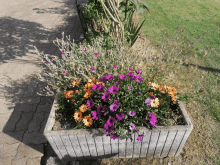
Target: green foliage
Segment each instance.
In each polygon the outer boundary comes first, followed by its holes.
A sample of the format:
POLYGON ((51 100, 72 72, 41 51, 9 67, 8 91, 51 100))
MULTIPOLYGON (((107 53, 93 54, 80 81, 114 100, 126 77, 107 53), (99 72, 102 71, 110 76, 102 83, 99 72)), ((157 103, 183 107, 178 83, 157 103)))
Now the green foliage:
POLYGON ((133 14, 134 13, 130 14, 128 21, 125 23, 125 36, 128 42, 131 42, 131 48, 136 41, 138 37, 138 34, 146 19, 142 22, 140 26, 139 25, 139 28, 137 24, 136 26, 132 20, 133 14))
MULTIPOLYGON (((79 8, 81 14, 80 14, 82 18, 84 23, 83 26, 86 32, 86 38, 90 41, 94 38, 95 38, 101 34, 105 36, 109 36, 111 31, 116 31, 109 28, 109 27, 114 28, 116 28, 116 26, 111 26, 111 22, 113 22, 112 18, 110 17, 111 21, 109 20, 107 15, 105 13, 101 4, 98 0, 91 0, 87 2, 87 5, 79 8)), ((119 3, 119 14, 118 12, 121 21, 125 23, 126 25, 124 28, 125 37, 127 42, 131 42, 131 46, 135 43, 138 34, 144 22, 144 20, 142 23, 139 27, 133 23, 132 18, 134 12, 137 11, 137 14, 143 13, 143 9, 145 9, 149 10, 147 5, 143 2, 140 3, 136 0, 126 0, 119 3)), ((106 5, 107 6, 108 6, 106 2, 104 1, 106 5)), ((109 8, 110 12, 114 12, 110 10, 109 8)), ((114 15, 113 13, 110 14, 114 15)))

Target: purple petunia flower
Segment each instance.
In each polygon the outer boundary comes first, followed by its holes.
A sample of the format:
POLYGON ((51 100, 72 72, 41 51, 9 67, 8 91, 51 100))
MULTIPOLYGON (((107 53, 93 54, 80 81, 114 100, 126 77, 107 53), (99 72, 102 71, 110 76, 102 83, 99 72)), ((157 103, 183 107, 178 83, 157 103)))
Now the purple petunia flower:
POLYGON ((139 83, 143 83, 141 82, 145 79, 139 75, 136 75, 136 82, 139 83))
POLYGON ((104 133, 105 131, 106 135, 110 135, 110 134, 113 130, 114 129, 114 125, 111 126, 106 123, 104 125, 104 130, 105 128, 104 133))
POLYGON ((132 86, 128 86, 128 90, 133 90, 133 87, 132 86))
POLYGON ((126 75, 122 74, 118 77, 122 80, 125 79, 128 77, 126 75))
POLYGON ((143 136, 138 136, 137 140, 140 141, 144 140, 143 139, 143 136))
POLYGON ((110 98, 110 94, 108 92, 104 92, 101 97, 101 98, 105 103, 107 99, 108 101, 110 98))
POLYGON ((116 113, 116 117, 119 119, 117 120, 121 120, 124 119, 125 115, 124 113, 120 112, 117 114, 116 113))
POLYGON ((92 108, 94 106, 94 102, 91 100, 87 100, 86 106, 87 104, 88 109, 92 108))
POLYGON ((107 111, 105 107, 101 105, 100 104, 97 108, 97 111, 100 112, 104 112, 104 116, 106 116, 107 111))
POLYGON ((135 127, 135 124, 131 123, 129 127, 132 131, 135 127))
POLYGON ((130 80, 132 81, 136 80, 136 76, 132 76, 134 75, 130 76, 130 80))
POLYGON ((116 81, 115 84, 119 85, 120 83, 120 81, 116 81))
POLYGON ((110 116, 109 117, 106 123, 110 126, 114 125, 115 123, 115 121, 116 119, 110 116))
POLYGON ((109 92, 113 94, 118 94, 116 93, 120 90, 119 89, 117 86, 112 86, 108 89, 108 93, 109 92))
POLYGON ((118 103, 118 100, 114 100, 113 104, 117 104, 115 105, 120 106, 122 104, 118 103))
POLYGON ((157 128, 156 124, 157 120, 157 119, 154 113, 150 114, 147 115, 150 117, 150 122, 153 127, 157 128))
POLYGON ((96 91, 98 86, 97 84, 94 84, 92 88, 92 90, 96 91))
POLYGON ((100 82, 106 81, 106 78, 104 77, 100 77, 99 79, 99 83, 100 82))
POLYGON ((133 73, 132 72, 128 72, 127 75, 129 76, 133 76, 133 73))
POLYGON ((110 110, 113 112, 117 110, 117 105, 113 103, 113 104, 110 105, 110 110))
POLYGON ((151 101, 147 99, 146 101, 145 99, 145 103, 148 105, 146 106, 151 106, 151 101))
POLYGON ((105 76, 106 80, 109 80, 114 78, 113 75, 107 74, 109 75, 105 76))
POLYGON ((135 70, 136 73, 141 75, 142 73, 142 71, 140 70, 135 70))
POLYGON ((137 129, 134 131, 139 132, 139 130, 137 129))
POLYGON ((98 84, 97 86, 97 90, 101 92, 105 92, 104 91, 105 86, 101 84, 98 84))
POLYGON ((92 119, 97 120, 99 119, 101 114, 99 113, 101 112, 93 111, 92 114, 92 119))
POLYGON ((135 117, 136 111, 131 111, 130 110, 129 115, 133 117, 134 115, 135 117))
POLYGON ((112 134, 111 136, 110 134, 110 138, 114 140, 118 138, 120 136, 116 134, 112 134))

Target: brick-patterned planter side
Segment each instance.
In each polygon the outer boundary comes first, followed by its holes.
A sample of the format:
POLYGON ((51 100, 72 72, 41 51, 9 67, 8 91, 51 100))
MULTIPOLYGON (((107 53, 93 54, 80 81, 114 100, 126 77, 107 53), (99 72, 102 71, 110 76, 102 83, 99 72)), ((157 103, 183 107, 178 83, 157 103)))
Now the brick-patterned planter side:
POLYGON ((51 130, 55 122, 55 110, 56 110, 58 94, 57 94, 52 107, 44 132, 45 137, 46 137, 53 149, 60 159, 65 161, 74 160, 96 159, 111 158, 133 158, 155 156, 159 156, 163 157, 170 156, 174 156, 179 154, 193 128, 193 126, 181 101, 178 101, 178 105, 180 106, 181 113, 183 114, 184 118, 185 125, 165 126, 159 126, 150 130, 144 127, 140 128, 138 133, 132 134, 133 142, 129 139, 119 139, 113 140, 108 136, 106 136, 102 128, 96 129, 86 129, 64 130, 51 130), (143 141, 137 141, 137 136, 144 133, 143 141))

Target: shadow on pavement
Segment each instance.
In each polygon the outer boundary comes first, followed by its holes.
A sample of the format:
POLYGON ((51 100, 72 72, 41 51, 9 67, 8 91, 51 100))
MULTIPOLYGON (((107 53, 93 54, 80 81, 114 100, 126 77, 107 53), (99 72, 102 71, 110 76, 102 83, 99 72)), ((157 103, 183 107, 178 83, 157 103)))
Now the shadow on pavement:
MULTIPOLYGON (((5 134, 21 142, 22 145, 18 145, 17 153, 23 153, 23 156, 35 156, 38 154, 44 154, 44 145, 47 141, 43 134, 44 130, 54 98, 45 95, 41 96, 38 93, 47 85, 44 83, 39 81, 36 74, 26 75, 21 78, 14 80, 9 77, 6 73, 1 73, 0 90, 0 99, 4 102, 4 106, 1 113, 4 111, 11 114, 2 131, 5 134), (26 144, 31 149, 24 151, 26 144)), ((76 43, 80 42, 82 34, 81 25, 78 15, 74 14, 64 18, 68 25, 62 25, 54 30, 53 31, 47 30, 40 24, 38 23, 20 20, 9 17, 0 18, 0 61, 0 65, 11 62, 11 60, 16 61, 14 65, 16 67, 16 62, 30 63, 34 66, 39 64, 38 56, 35 52, 34 46, 36 46, 39 51, 49 55, 60 57, 61 53, 57 46, 53 44, 53 40, 60 39, 62 38, 62 32, 69 36, 70 35, 71 40, 74 39, 76 43), (29 60, 33 55, 33 59, 29 60)), ((46 9, 33 8, 33 12, 39 13, 39 17, 43 16, 44 13, 64 14, 71 10, 75 10, 77 13, 73 0, 66 0, 68 1, 58 2, 64 4, 65 9, 51 8, 46 9)), ((6 72, 7 68, 5 68, 6 72)))
MULTIPOLYGON (((65 35, 70 35, 71 39, 74 39, 76 43, 80 42, 80 37, 82 34, 82 30, 80 21, 78 15, 74 14, 74 15, 64 18, 66 25, 62 25, 58 26, 55 30, 51 31, 52 30, 46 30, 42 25, 38 23, 15 19, 10 17, 4 17, 0 18, 0 55, 1 53, 0 59, 0 63, 6 63, 10 60, 15 59, 18 57, 26 56, 27 53, 31 53, 35 55, 35 50, 33 46, 37 46, 38 50, 42 51, 46 54, 55 55, 59 55, 60 53, 57 46, 53 44, 53 40, 56 40, 56 36, 60 40, 62 37, 61 33, 65 31, 65 35)), ((75 14, 77 12, 74 1, 69 0, 64 3, 64 9, 53 8, 43 9, 37 8, 33 8, 33 12, 39 13, 39 17, 43 18, 43 14, 45 13, 58 14, 62 15, 68 13, 69 10, 74 10, 75 14)))

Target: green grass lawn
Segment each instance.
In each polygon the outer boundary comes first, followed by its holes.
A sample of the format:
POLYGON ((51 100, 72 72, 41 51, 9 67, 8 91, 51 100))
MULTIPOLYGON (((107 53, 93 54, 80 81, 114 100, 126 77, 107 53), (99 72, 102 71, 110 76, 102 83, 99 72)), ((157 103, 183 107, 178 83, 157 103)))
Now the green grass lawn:
POLYGON ((144 15, 146 17, 146 21, 142 29, 149 38, 157 42, 161 40, 164 29, 171 35, 175 34, 176 27, 180 27, 186 29, 186 33, 192 41, 196 39, 200 34, 201 36, 204 32, 208 33, 201 43, 200 41, 199 47, 210 46, 214 47, 218 47, 220 44, 220 0, 205 0, 193 1, 179 0, 175 1, 167 0, 152 0, 154 1, 143 0, 149 5, 150 12, 145 11, 141 16, 142 20, 144 15))
MULTIPOLYGON (((142 28, 142 31, 155 47, 159 47, 162 43, 162 39, 165 35, 164 31, 166 31, 169 35, 165 37, 169 40, 175 35, 177 31, 177 27, 185 29, 187 31, 183 34, 188 37, 190 42, 196 41, 199 35, 207 34, 194 46, 198 49, 188 54, 183 54, 177 58, 180 60, 190 59, 190 62, 184 68, 190 68, 190 65, 194 65, 198 69, 193 70, 194 74, 188 74, 191 72, 184 72, 182 68, 181 74, 185 77, 186 84, 192 85, 196 92, 202 87, 205 92, 195 99, 193 92, 189 91, 187 97, 191 101, 196 101, 195 107, 201 107, 201 112, 203 115, 207 113, 211 115, 213 120, 218 124, 220 123, 220 52, 220 0, 187 0, 151 0, 153 1, 143 0, 148 4, 150 12, 145 11, 144 13, 140 15, 140 23, 146 16, 146 20, 142 28), (199 79, 200 76, 204 76, 204 79, 199 79), (194 56, 196 53, 197 57, 194 56)), ((220 149, 220 136, 219 129, 216 129, 216 131, 212 133, 213 143, 220 149)), ((217 154, 213 160, 215 164, 220 164, 220 154, 217 154)), ((177 72, 174 66, 170 71, 177 72)), ((157 77, 163 77, 163 74, 158 74, 157 77)), ((181 76, 176 74, 177 79, 181 76)))

